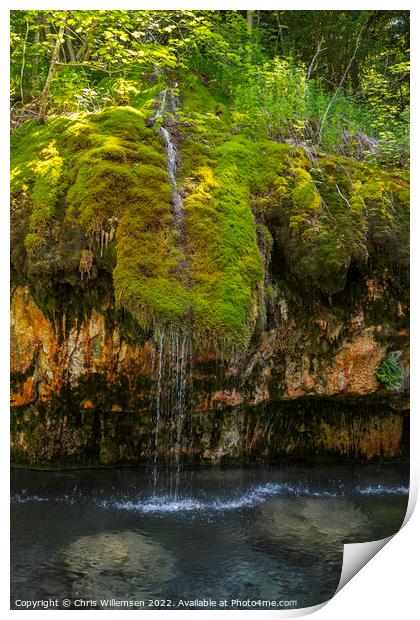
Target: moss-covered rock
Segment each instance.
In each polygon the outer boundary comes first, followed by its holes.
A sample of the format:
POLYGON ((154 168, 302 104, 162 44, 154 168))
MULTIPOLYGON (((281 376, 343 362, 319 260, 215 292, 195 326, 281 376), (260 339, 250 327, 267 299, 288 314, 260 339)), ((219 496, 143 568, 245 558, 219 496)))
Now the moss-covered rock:
POLYGON ((265 145, 261 147, 267 155, 264 160, 267 168, 259 178, 257 185, 256 209, 260 218, 269 222, 279 245, 282 249, 290 270, 303 284, 307 283, 329 295, 344 290, 349 267, 352 263, 363 265, 380 253, 389 266, 400 266, 407 267, 409 251, 409 192, 407 182, 397 173, 392 173, 341 157, 313 156, 308 157, 304 150, 284 145, 265 145))
POLYGON ((109 297, 109 288, 114 289, 116 306, 128 311, 140 327, 169 326, 192 331, 196 341, 223 348, 226 355, 245 350, 264 310, 264 294, 273 306, 276 297, 269 275, 271 254, 279 252, 286 271, 282 276, 306 290, 331 296, 344 290, 351 266, 364 266, 377 259, 385 270, 408 266, 408 182, 403 175, 341 157, 333 157, 262 138, 234 134, 227 97, 192 74, 182 74, 179 81, 180 109, 155 123, 150 121, 162 83, 135 85, 123 100, 137 106, 108 107, 99 113, 50 118, 46 124, 25 123, 12 136, 12 264, 18 279, 51 289, 50 300, 59 284, 72 287, 75 297, 97 287, 96 297, 109 297), (159 127, 166 123, 178 145, 178 185, 182 195, 183 223, 175 222, 164 142, 159 127))
MULTIPOLYGON (((220 146, 215 167, 207 166, 208 177, 186 200, 186 247, 182 247, 171 209, 171 193, 166 167, 166 154, 160 136, 147 126, 145 113, 128 107, 107 109, 100 113, 72 119, 52 119, 43 127, 30 123, 16 135, 12 166, 12 192, 15 212, 25 205, 25 217, 15 221, 15 237, 22 239, 26 259, 23 269, 29 276, 44 278, 70 278, 75 285, 94 279, 99 268, 113 274, 116 301, 133 315, 142 327, 170 324, 194 329, 196 334, 207 333, 214 343, 222 343, 232 350, 248 343, 253 328, 253 299, 262 277, 262 266, 256 243, 254 221, 249 205, 252 152, 237 138, 220 146), (205 192, 211 203, 207 204, 197 195, 205 192), (247 167, 237 166, 240 159, 247 167)), ((16 271, 22 271, 22 259, 15 263, 16 271)))
POLYGON ((209 336, 213 333, 221 333, 225 345, 247 346, 256 320, 256 307, 263 277, 262 261, 257 247, 255 222, 250 207, 251 189, 255 162, 258 155, 257 146, 237 135, 219 146, 210 156, 201 145, 189 144, 183 152, 188 168, 188 183, 185 202, 186 222, 186 234, 191 267, 194 320, 198 330, 209 336))

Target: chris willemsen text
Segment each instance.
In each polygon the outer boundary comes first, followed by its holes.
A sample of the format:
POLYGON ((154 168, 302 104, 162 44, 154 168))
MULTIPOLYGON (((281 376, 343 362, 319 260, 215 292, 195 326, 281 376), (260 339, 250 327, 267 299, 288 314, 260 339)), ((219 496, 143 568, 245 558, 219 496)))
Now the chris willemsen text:
POLYGON ((209 598, 181 599, 174 601, 167 599, 131 600, 117 599, 113 598, 109 599, 55 599, 51 598, 47 599, 33 600, 15 599, 15 608, 30 609, 74 608, 72 609, 95 608, 165 608, 238 608, 290 608, 297 607, 297 600, 229 599, 215 599, 208 597, 209 598))

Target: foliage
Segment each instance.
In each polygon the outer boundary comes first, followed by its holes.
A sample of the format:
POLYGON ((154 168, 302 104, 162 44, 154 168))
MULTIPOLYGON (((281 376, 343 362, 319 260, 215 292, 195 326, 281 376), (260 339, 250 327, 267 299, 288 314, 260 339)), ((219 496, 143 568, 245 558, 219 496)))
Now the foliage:
POLYGON ((409 63, 401 53, 400 57, 401 61, 390 66, 388 71, 383 72, 381 65, 385 60, 382 53, 379 57, 371 59, 371 65, 364 70, 361 79, 361 87, 364 99, 375 111, 372 120, 373 131, 378 137, 378 146, 371 159, 384 163, 403 166, 408 164, 409 148, 409 63))
MULTIPOLYGON (((364 103, 354 96, 351 90, 346 94, 343 89, 338 89, 336 97, 329 110, 323 127, 322 138, 322 145, 330 151, 337 152, 347 155, 354 156, 358 159, 362 159, 369 153, 376 142, 367 137, 372 135, 373 126, 372 122, 373 114, 364 103)), ((310 140, 319 137, 320 124, 324 118, 331 101, 331 95, 323 88, 322 81, 311 80, 308 85, 305 134, 310 140)))
POLYGON ((305 101, 307 86, 304 69, 301 65, 294 63, 292 59, 281 59, 277 57, 271 62, 264 64, 260 67, 256 67, 249 76, 249 80, 241 82, 236 88, 233 106, 240 126, 250 124, 257 130, 262 128, 269 136, 280 141, 281 140, 294 135, 301 135, 305 122, 305 101))
POLYGON ((208 83, 217 83, 227 96, 237 130, 265 134, 277 140, 306 141, 332 151, 380 162, 386 165, 406 165, 408 160, 409 75, 408 70, 408 11, 253 11, 253 29, 249 28, 244 11, 138 11, 128 10, 94 11, 15 10, 11 12, 11 82, 15 119, 25 117, 25 105, 29 115, 34 110, 45 85, 60 24, 65 24, 63 39, 60 43, 59 63, 54 68, 48 105, 49 113, 66 112, 97 111, 105 105, 132 105, 138 91, 143 91, 145 82, 154 83, 157 73, 176 74, 193 71, 204 76, 208 83))
POLYGON ((402 387, 404 379, 404 371, 395 356, 390 355, 387 356, 376 370, 376 375, 378 379, 385 388, 389 390, 397 390, 402 387))
MULTIPOLYGON (((407 60, 407 51, 409 47, 409 12, 398 10, 325 10, 299 11, 282 10, 278 11, 257 11, 258 22, 264 25, 264 40, 272 55, 294 53, 298 59, 311 69, 311 77, 324 80, 329 89, 335 89, 349 66, 343 86, 346 92, 351 88, 354 94, 358 92, 362 73, 378 61, 382 74, 389 74, 389 68, 400 62, 401 56, 407 60)), ((390 91, 386 96, 393 96, 390 91)))

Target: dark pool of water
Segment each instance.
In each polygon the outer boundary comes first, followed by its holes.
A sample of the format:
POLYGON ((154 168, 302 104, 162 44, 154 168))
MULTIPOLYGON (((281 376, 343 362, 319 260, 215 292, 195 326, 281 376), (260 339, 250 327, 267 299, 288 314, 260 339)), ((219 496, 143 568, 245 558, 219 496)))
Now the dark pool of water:
POLYGON ((147 609, 150 601, 163 600, 165 606, 179 609, 179 601, 212 599, 220 609, 220 600, 251 600, 296 600, 298 608, 313 605, 331 598, 340 579, 343 542, 361 542, 383 538, 396 532, 404 520, 408 497, 408 474, 405 469, 388 466, 365 466, 333 465, 313 467, 295 465, 275 468, 205 468, 182 472, 179 476, 162 470, 156 475, 144 469, 95 470, 52 472, 17 470, 12 471, 11 607, 16 608, 16 599, 34 600, 52 598, 76 600, 80 598, 98 601, 112 598, 128 601, 141 601, 147 609))

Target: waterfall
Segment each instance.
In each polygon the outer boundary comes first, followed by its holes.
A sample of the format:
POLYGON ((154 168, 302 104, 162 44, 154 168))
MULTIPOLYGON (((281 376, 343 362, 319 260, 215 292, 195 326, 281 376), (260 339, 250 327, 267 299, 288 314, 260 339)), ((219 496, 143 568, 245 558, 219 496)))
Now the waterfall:
POLYGON ((152 402, 154 403, 154 427, 152 432, 151 455, 153 492, 157 492, 158 472, 158 465, 163 462, 169 466, 171 471, 169 492, 172 496, 176 496, 178 492, 182 461, 182 453, 188 445, 185 440, 186 422, 190 412, 192 381, 192 340, 190 332, 173 329, 161 329, 157 328, 154 337, 157 361, 155 367, 154 378, 156 389, 152 402))
POLYGON ((184 333, 182 336, 181 352, 178 354, 176 374, 177 372, 177 386, 176 384, 177 396, 178 414, 176 422, 176 432, 174 450, 175 463, 178 469, 179 467, 182 433, 185 416, 185 403, 186 381, 186 363, 187 357, 186 352, 187 346, 186 341, 188 336, 184 333))
MULTIPOLYGON (((173 496, 178 494, 183 451, 185 447, 186 420, 190 410, 193 356, 191 330, 187 326, 183 329, 156 327, 154 337, 156 365, 153 361, 154 380, 156 388, 155 395, 151 398, 154 405, 154 426, 151 442, 153 492, 157 491, 158 465, 162 462, 169 463, 171 470, 169 493, 173 496)), ((155 113, 151 119, 155 122, 160 120, 159 132, 163 139, 167 155, 167 170, 171 191, 171 199, 174 225, 178 231, 178 243, 184 250, 185 244, 183 228, 183 200, 178 188, 176 174, 179 157, 175 131, 175 127, 178 102, 174 92, 178 85, 174 83, 172 88, 165 87, 160 94, 155 113)), ((181 264, 182 269, 189 269, 185 260, 181 264)))
POLYGON ((159 344, 159 353, 158 370, 158 374, 156 396, 156 416, 154 434, 154 464, 156 465, 158 453, 159 433, 161 406, 162 382, 162 370, 163 352, 164 330, 160 331, 159 344))
POLYGON ((168 112, 175 116, 178 103, 173 91, 178 87, 175 82, 172 89, 165 88, 161 93, 158 106, 153 117, 154 121, 162 118, 162 124, 159 130, 160 135, 163 137, 167 154, 167 168, 171 189, 171 198, 175 218, 178 222, 183 217, 182 202, 182 198, 178 188, 176 177, 177 159, 177 146, 172 132, 163 125, 164 115, 168 112))

